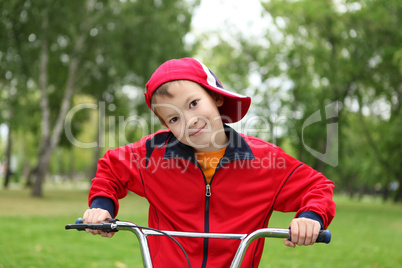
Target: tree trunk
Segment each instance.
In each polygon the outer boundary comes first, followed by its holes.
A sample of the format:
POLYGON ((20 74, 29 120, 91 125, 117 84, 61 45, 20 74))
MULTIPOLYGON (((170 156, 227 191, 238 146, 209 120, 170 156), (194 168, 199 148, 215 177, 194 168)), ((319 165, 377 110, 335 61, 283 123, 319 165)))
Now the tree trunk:
POLYGON ((41 141, 40 145, 38 158, 38 162, 33 174, 34 182, 32 190, 32 195, 36 197, 42 197, 42 184, 44 180, 46 175, 46 171, 49 164, 47 158, 50 158, 50 154, 49 152, 50 146, 49 142, 51 129, 50 124, 50 113, 49 102, 47 93, 48 83, 48 66, 49 58, 48 43, 48 39, 46 34, 48 29, 49 23, 47 14, 46 14, 42 23, 41 50, 40 58, 39 79, 39 84, 41 96, 40 102, 41 114, 42 118, 41 123, 41 141))
POLYGON ((25 188, 31 188, 33 185, 33 179, 36 175, 36 169, 37 167, 33 168, 32 168, 27 175, 25 184, 25 188))
MULTIPOLYGON (((42 115, 42 138, 37 166, 35 169, 35 180, 32 195, 36 197, 42 196, 42 184, 45 179, 50 163, 51 155, 58 143, 63 129, 64 121, 69 108, 74 91, 77 72, 79 61, 77 56, 72 59, 69 66, 65 92, 62 101, 58 116, 54 126, 53 131, 51 130, 50 111, 47 92, 48 75, 47 71, 48 59, 48 43, 45 34, 42 36, 41 64, 40 69, 40 78, 41 100, 40 104, 42 115)), ((73 55, 79 55, 84 47, 85 36, 83 33, 78 39, 75 45, 73 55)), ((45 33, 48 25, 48 21, 45 17, 42 27, 45 33)))
POLYGON ((68 172, 68 176, 70 180, 70 181, 74 183, 75 181, 76 174, 75 167, 75 161, 74 152, 72 149, 69 154, 70 156, 70 164, 68 172))
POLYGON ((37 166, 35 170, 34 178, 34 182, 32 190, 32 195, 35 197, 40 197, 43 195, 42 190, 42 186, 46 176, 48 168, 50 164, 50 158, 52 151, 48 149, 51 146, 47 147, 46 146, 40 149, 39 160, 37 166))
POLYGON ((11 176, 11 158, 12 144, 11 127, 9 123, 8 126, 8 134, 7 141, 6 156, 5 154, 6 160, 5 159, 6 165, 6 171, 4 179, 4 188, 7 189, 9 185, 9 183, 11 176))
POLYGON ((97 138, 97 144, 94 151, 94 155, 92 168, 91 173, 89 176, 90 183, 92 179, 96 176, 97 166, 98 161, 100 157, 101 148, 101 144, 104 145, 105 143, 105 118, 106 118, 105 114, 104 103, 100 103, 99 106, 100 106, 99 111, 98 119, 97 138))
POLYGON ((32 183, 30 183, 30 178, 33 171, 33 170, 29 162, 30 161, 25 161, 23 168, 22 177, 23 178, 25 178, 24 187, 29 188, 32 186, 32 183))
MULTIPOLYGON (((36 179, 34 184, 33 193, 32 191, 33 196, 42 196, 42 192, 40 188, 42 187, 42 182, 44 181, 48 168, 50 164, 51 155, 54 150, 59 142, 60 138, 63 128, 64 119, 68 111, 74 90, 73 83, 69 82, 65 92, 62 103, 58 118, 55 125, 51 136, 47 137, 42 133, 42 144, 39 156, 38 165, 36 169, 36 179)), ((74 68, 74 72, 70 73, 69 80, 74 80, 76 67, 74 68)), ((43 114, 50 110, 48 106, 43 106, 43 114)), ((42 124, 48 127, 50 126, 50 122, 42 124)), ((45 133, 49 130, 45 129, 43 133, 45 133)), ((47 98, 47 96, 43 96, 41 97, 47 98)), ((79 65, 77 63, 73 65, 79 65)), ((74 62, 72 60, 72 65, 74 62)))
POLYGON ((398 190, 397 188, 395 196, 394 198, 394 202, 397 202, 402 201, 402 186, 399 182, 398 190))

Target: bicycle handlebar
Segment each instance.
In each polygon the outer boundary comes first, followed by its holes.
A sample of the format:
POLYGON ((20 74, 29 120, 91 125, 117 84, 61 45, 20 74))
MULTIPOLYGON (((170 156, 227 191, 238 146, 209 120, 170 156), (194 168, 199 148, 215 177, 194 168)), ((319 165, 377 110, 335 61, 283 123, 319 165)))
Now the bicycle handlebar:
MULTIPOLYGON (((254 240, 265 237, 288 238, 290 237, 290 229, 283 229, 267 228, 259 229, 250 234, 239 234, 217 233, 204 233, 188 232, 166 231, 162 231, 146 227, 139 226, 133 223, 129 222, 120 221, 116 219, 111 219, 99 224, 84 224, 82 218, 78 218, 75 224, 71 224, 65 225, 65 229, 69 229, 86 230, 84 229, 100 230, 106 232, 116 232, 120 230, 127 230, 133 232, 137 237, 139 241, 144 265, 145 268, 149 268, 153 267, 152 264, 148 246, 147 237, 148 235, 159 236, 167 236, 175 240, 173 237, 187 237, 208 238, 237 239, 241 240, 235 256, 230 267, 235 268, 239 267, 246 251, 248 247, 254 240)), ((328 230, 321 230, 316 241, 316 242, 329 244, 331 240, 331 232, 328 230)), ((187 255, 181 245, 174 241, 180 246, 187 258, 187 255)))
MULTIPOLYGON (((104 232, 116 232, 121 229, 133 228, 138 227, 136 224, 132 223, 125 222, 121 222, 117 219, 110 219, 102 223, 96 224, 84 224, 82 218, 78 218, 74 224, 69 224, 65 226, 65 229, 75 229, 81 231, 87 229, 96 230, 100 230, 104 232)), ((320 230, 317 238, 316 243, 323 243, 328 244, 331 240, 331 234, 330 230, 320 230)), ((276 234, 276 235, 272 234, 266 237, 290 238, 289 231, 288 229, 274 229, 277 230, 283 230, 280 235, 276 234)), ((174 232, 168 231, 168 233, 172 233, 176 236, 182 236, 178 233, 190 234, 186 232, 174 232)), ((245 235, 239 235, 239 237, 232 235, 234 239, 239 238, 245 235)), ((148 234, 155 235, 159 235, 152 232, 148 234)), ((272 229, 271 227, 266 229, 272 229)), ((221 234, 224 236, 226 234, 221 234)))

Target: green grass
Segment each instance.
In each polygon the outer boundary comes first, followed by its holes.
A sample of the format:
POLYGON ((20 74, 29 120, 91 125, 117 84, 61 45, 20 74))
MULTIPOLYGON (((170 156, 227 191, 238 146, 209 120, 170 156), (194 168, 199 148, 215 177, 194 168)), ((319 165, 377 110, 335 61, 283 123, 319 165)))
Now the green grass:
MULTIPOLYGON (((0 190, 0 224, 1 228, 0 243, 0 268, 26 267, 30 268, 49 267, 142 267, 137 239, 130 232, 119 232, 112 239, 108 239, 73 230, 65 231, 64 226, 82 215, 87 206, 87 193, 83 191, 47 191, 44 198, 37 199, 31 198, 28 191, 0 190)), ((327 245, 319 244, 309 247, 286 248, 282 239, 266 239, 266 245, 260 267, 402 267, 402 246, 398 243, 402 236, 402 205, 386 204, 376 201, 367 200, 363 202, 350 201, 342 197, 336 197, 337 207, 337 214, 330 228, 332 232, 332 242, 327 245)), ((141 225, 147 225, 147 201, 132 194, 121 201, 120 219, 135 222, 141 225)), ((289 223, 293 215, 274 213, 270 223, 270 227, 285 228, 289 223)))
MULTIPOLYGON (((0 193, 0 225, 2 229, 0 237, 0 268, 26 267, 30 268, 49 267, 115 267, 119 268, 128 267, 141 267, 141 262, 137 240, 133 234, 126 232, 121 232, 115 235, 112 240, 73 230, 64 231, 64 224, 73 223, 77 217, 81 217, 87 206, 87 191, 58 191, 46 192, 44 198, 31 198, 28 191, 1 191, 0 193)), ((147 225, 147 202, 134 195, 130 195, 121 202, 122 207, 120 215, 121 219, 132 221, 142 225, 147 225)))
MULTIPOLYGON (((311 247, 305 247, 287 248, 281 247, 281 241, 267 240, 262 261, 261 267, 380 267, 402 267, 402 247, 399 242, 402 237, 402 204, 383 204, 381 201, 367 200, 359 202, 350 200, 342 197, 334 197, 337 204, 335 217, 329 228, 332 234, 332 239, 330 244, 316 244, 311 247)), ((287 222, 291 220, 292 215, 280 214, 274 214, 270 223, 271 227, 282 226, 287 222)))

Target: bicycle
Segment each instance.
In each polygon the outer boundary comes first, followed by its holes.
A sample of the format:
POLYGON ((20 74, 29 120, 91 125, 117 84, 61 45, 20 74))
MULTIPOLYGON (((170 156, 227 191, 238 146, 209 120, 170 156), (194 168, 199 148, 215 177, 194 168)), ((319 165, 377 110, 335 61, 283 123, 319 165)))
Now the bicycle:
MULTIPOLYGON (((177 241, 174 237, 207 238, 232 239, 237 239, 241 240, 236 253, 232 261, 230 268, 236 268, 240 267, 241 262, 248 247, 254 240, 265 237, 282 238, 290 238, 289 229, 263 228, 255 231, 249 234, 210 233, 183 232, 179 231, 163 231, 147 227, 135 225, 135 223, 113 219, 97 224, 84 224, 81 218, 78 218, 75 224, 68 224, 64 226, 66 230, 72 229, 81 230, 89 229, 96 230, 100 230, 106 232, 116 232, 121 230, 130 231, 135 234, 140 244, 141 253, 143 262, 145 268, 151 268, 153 267, 148 246, 147 236, 166 236, 170 238, 180 247, 188 262, 188 267, 192 268, 189 259, 184 249, 177 241)), ((329 244, 331 240, 331 232, 328 230, 321 230, 317 239, 316 242, 329 244)))

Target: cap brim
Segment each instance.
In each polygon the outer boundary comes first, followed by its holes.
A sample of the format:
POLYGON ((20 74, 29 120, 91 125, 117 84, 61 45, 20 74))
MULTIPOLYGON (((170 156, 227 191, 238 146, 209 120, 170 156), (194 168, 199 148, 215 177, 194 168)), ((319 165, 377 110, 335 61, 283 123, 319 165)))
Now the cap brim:
POLYGON ((204 87, 221 95, 224 97, 224 101, 223 105, 219 107, 220 114, 224 123, 234 123, 241 120, 247 113, 251 103, 251 98, 243 95, 228 91, 227 90, 215 87, 208 84, 203 84, 204 87))

